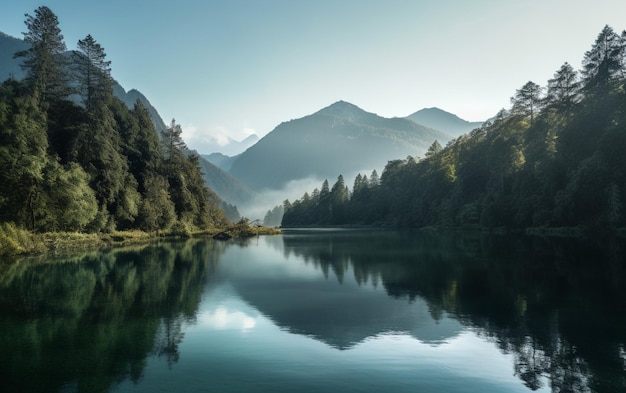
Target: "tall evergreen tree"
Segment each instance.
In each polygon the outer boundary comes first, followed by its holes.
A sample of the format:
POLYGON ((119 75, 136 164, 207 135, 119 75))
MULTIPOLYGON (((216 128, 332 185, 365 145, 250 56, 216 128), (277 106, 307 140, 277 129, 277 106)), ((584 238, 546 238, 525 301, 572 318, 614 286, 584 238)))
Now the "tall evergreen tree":
POLYGON ((513 113, 521 114, 530 118, 531 125, 533 124, 535 116, 539 111, 542 100, 541 96, 542 92, 542 88, 534 82, 530 81, 517 90, 515 95, 511 98, 511 102, 513 105, 512 109, 513 113))
POLYGON ((621 76, 624 65, 624 53, 625 47, 622 39, 610 26, 606 25, 597 37, 591 49, 584 54, 582 75, 584 86, 587 91, 607 87, 614 78, 621 76))
POLYGON ((163 158, 163 154, 160 148, 158 135, 151 119, 148 111, 138 99, 133 109, 132 113, 137 123, 137 132, 134 146, 136 150, 136 156, 129 156, 131 170, 139 182, 140 190, 143 190, 146 177, 153 173, 158 172, 163 158))
POLYGON ((104 99, 112 93, 112 88, 113 82, 111 76, 110 61, 106 60, 106 54, 100 44, 94 40, 91 35, 87 35, 84 39, 78 41, 78 47, 79 51, 73 53, 73 66, 79 87, 79 91, 88 114, 92 114, 94 110, 95 101, 104 99))
POLYGON ((175 169, 175 166, 179 164, 183 159, 184 151, 188 148, 182 138, 182 127, 176 123, 175 119, 172 119, 171 123, 165 130, 161 131, 161 141, 163 156, 165 161, 167 174, 171 175, 175 169))
POLYGON ((443 148, 442 147, 440 143, 436 140, 429 146, 429 147, 426 153, 425 154, 426 157, 431 157, 436 155, 441 152, 443 148))
POLYGON ((37 226, 37 219, 43 181, 43 170, 47 162, 47 154, 48 142, 46 132, 46 118, 37 101, 30 93, 26 92, 22 83, 8 80, 0 88, 0 169, 0 222, 12 221, 19 225, 34 230, 37 226))
POLYGON ((380 183, 380 179, 378 174, 376 170, 374 169, 371 173, 369 180, 369 183, 368 183, 370 187, 375 187, 379 185, 380 183))
POLYGON ((570 64, 566 62, 561 67, 554 75, 554 77, 548 81, 548 85, 546 97, 546 103, 550 106, 556 106, 568 110, 579 100, 580 94, 580 84, 577 73, 570 64))
POLYGON ((26 72, 26 78, 39 100, 40 105, 53 100, 66 98, 69 94, 68 79, 65 69, 66 63, 63 54, 66 48, 60 28, 57 16, 47 6, 41 6, 35 10, 35 16, 27 14, 25 21, 28 31, 24 33, 24 41, 31 46, 27 49, 14 54, 15 58, 24 57, 22 67, 26 72))

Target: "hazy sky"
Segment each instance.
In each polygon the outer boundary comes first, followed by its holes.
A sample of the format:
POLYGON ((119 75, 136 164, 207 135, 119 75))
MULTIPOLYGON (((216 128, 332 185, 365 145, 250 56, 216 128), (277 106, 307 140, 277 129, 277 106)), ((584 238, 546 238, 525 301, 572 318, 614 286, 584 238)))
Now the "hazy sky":
POLYGON ((385 117, 406 116, 422 108, 436 106, 472 121, 483 120, 510 106, 509 98, 526 82, 531 80, 543 86, 566 60, 579 70, 583 56, 606 23, 619 32, 626 28, 626 1, 622 0, 429 0, 260 0, 254 1, 172 0, 7 0, 0 3, 0 31, 23 39, 25 13, 33 14, 38 5, 47 5, 58 16, 68 49, 74 49, 78 40, 90 34, 103 46, 112 64, 113 76, 127 89, 136 88, 146 95, 167 123, 173 118, 183 126, 183 135, 190 147, 201 149, 201 138, 225 136, 240 139, 254 132, 262 137, 280 123, 312 113, 338 100, 344 100, 385 117))

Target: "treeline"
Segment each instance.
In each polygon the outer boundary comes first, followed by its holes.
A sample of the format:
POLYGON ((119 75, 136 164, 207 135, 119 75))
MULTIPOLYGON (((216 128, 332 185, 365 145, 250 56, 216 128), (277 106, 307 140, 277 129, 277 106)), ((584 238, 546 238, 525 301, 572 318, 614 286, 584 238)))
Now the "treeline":
POLYGON ((282 224, 286 226, 321 224, 356 224, 407 227, 440 226, 455 227, 459 226, 520 228, 537 227, 580 227, 610 229, 623 228, 625 224, 623 196, 626 191, 626 60, 626 33, 618 34, 607 25, 584 56, 582 70, 576 71, 566 62, 543 87, 529 81, 511 97, 512 106, 481 127, 442 146, 437 142, 433 143, 423 159, 410 157, 388 162, 378 183, 358 174, 351 193, 346 190, 341 175, 332 190, 326 191, 327 181, 321 191, 308 194, 293 203, 286 201, 282 224))
POLYGON ((217 195, 204 186, 198 156, 189 152, 181 136, 182 129, 174 120, 159 136, 146 108, 138 101, 131 110, 114 95, 110 64, 101 45, 90 35, 78 41, 77 50, 68 56, 56 15, 44 5, 26 17, 24 39, 29 48, 14 55, 22 60, 26 76, 23 81, 7 80, 0 86, 0 213, 0 224, 8 223, 34 231, 74 231, 97 232, 138 228, 148 231, 168 230, 180 233, 226 225, 227 220, 217 195))

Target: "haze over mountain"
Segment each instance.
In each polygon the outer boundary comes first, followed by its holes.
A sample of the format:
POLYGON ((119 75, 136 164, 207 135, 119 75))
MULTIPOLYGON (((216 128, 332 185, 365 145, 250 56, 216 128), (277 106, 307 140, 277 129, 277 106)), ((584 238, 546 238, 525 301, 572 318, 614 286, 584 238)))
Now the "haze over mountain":
POLYGON ((225 171, 214 164, 201 155, 200 156, 200 164, 205 182, 205 184, 217 194, 220 198, 229 203, 238 205, 248 202, 254 198, 254 193, 245 185, 225 171))
POLYGON ((230 137, 216 137, 208 135, 193 134, 185 138, 187 139, 189 144, 194 146, 195 150, 206 156, 215 153, 219 153, 231 157, 238 155, 254 144, 259 140, 259 137, 255 134, 250 135, 241 140, 236 140, 230 137))
POLYGON ((444 132, 452 136, 456 137, 469 132, 481 126, 484 122, 471 122, 464 120, 453 114, 438 108, 435 107, 431 108, 424 108, 406 117, 418 124, 444 132))
POLYGON ((211 154, 203 154, 202 157, 216 166, 223 170, 228 172, 238 157, 238 155, 234 156, 230 156, 220 153, 213 153, 211 154))
MULTIPOLYGON (((472 124, 444 111, 447 122, 432 122, 433 116, 415 117, 425 110, 418 112, 407 119, 396 118, 388 119, 366 112, 351 104, 340 101, 309 116, 281 124, 260 141, 255 133, 240 141, 229 138, 225 141, 216 138, 193 136, 196 140, 201 138, 205 143, 200 153, 214 152, 214 154, 200 154, 200 160, 206 184, 228 203, 246 204, 255 198, 255 190, 266 189, 279 189, 292 180, 334 178, 339 174, 352 175, 359 171, 381 170, 388 160, 421 155, 436 138, 443 143, 451 137, 432 128, 447 130, 452 134, 458 133, 459 125, 472 124)), ((19 65, 21 60, 13 58, 14 52, 28 48, 23 40, 0 33, 0 79, 4 80, 10 77, 20 79, 24 77, 24 72, 19 65)), ((135 89, 126 90, 114 80, 114 94, 131 109, 138 99, 147 108, 158 132, 167 127, 156 109, 142 93, 135 89)), ((71 57, 72 50, 65 53, 71 57)))
POLYGON ((325 178, 334 179, 340 174, 347 176, 354 175, 360 171, 382 170, 388 160, 413 156, 422 156, 430 145, 437 139, 442 143, 450 139, 449 135, 403 118, 384 118, 372 113, 367 112, 352 104, 343 101, 339 101, 311 115, 298 119, 282 123, 237 158, 230 169, 231 174, 257 191, 264 188, 279 189, 291 181, 307 178, 325 178))

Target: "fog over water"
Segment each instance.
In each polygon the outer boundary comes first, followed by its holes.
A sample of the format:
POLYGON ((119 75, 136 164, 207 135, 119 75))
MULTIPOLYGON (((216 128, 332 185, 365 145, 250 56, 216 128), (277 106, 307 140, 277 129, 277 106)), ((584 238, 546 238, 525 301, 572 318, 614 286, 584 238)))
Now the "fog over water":
MULTIPOLYGON (((241 216, 254 220, 258 219, 262 221, 267 211, 277 206, 282 205, 285 200, 292 202, 301 198, 305 192, 310 194, 316 189, 320 190, 325 179, 313 176, 302 179, 287 182, 281 189, 266 189, 259 191, 255 198, 250 202, 237 205, 238 210, 241 216)), ((352 192, 355 177, 359 174, 370 176, 372 169, 365 169, 348 175, 339 173, 334 178, 327 178, 330 189, 335 184, 339 175, 343 175, 345 184, 352 192)), ((382 170, 376 169, 380 177, 382 170)))

